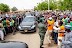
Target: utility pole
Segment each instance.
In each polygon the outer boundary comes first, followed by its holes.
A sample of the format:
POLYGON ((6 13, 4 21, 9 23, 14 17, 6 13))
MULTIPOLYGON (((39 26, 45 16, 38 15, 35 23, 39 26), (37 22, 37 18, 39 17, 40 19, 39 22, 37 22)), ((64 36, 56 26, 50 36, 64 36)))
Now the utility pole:
POLYGON ((48 11, 49 9, 49 0, 48 1, 48 11))

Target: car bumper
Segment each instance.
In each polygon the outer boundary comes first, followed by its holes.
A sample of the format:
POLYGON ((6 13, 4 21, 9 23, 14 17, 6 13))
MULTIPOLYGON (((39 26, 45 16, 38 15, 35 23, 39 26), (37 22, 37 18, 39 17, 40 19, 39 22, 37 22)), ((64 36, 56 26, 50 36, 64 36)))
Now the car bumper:
POLYGON ((29 29, 19 30, 21 32, 36 32, 36 28, 30 30, 29 29))

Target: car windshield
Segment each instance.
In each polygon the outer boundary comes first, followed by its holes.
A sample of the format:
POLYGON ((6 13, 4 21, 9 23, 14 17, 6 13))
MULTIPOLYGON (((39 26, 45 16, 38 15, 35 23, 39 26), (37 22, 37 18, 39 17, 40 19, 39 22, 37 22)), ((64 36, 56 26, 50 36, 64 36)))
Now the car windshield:
POLYGON ((32 13, 28 12, 24 15, 28 16, 31 15, 31 14, 32 13))
POLYGON ((27 17, 22 21, 25 22, 33 22, 34 21, 34 17, 27 17))

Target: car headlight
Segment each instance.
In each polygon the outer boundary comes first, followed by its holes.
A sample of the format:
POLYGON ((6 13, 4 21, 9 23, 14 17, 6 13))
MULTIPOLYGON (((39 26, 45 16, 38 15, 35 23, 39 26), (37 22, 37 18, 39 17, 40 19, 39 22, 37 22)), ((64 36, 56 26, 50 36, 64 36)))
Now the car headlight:
POLYGON ((20 28, 22 27, 18 26, 19 29, 22 29, 20 28))
POLYGON ((32 25, 31 28, 32 29, 36 26, 34 25, 32 25))

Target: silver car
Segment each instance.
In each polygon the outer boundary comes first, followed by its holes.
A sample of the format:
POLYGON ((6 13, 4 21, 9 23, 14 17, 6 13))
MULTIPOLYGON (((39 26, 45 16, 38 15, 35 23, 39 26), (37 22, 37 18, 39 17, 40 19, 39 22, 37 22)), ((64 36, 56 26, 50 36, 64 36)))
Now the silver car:
POLYGON ((37 25, 35 16, 26 16, 18 27, 20 31, 25 33, 26 32, 36 32, 36 25, 37 25))
POLYGON ((0 44, 0 48, 28 48, 28 45, 26 43, 17 41, 1 41, 0 44))

